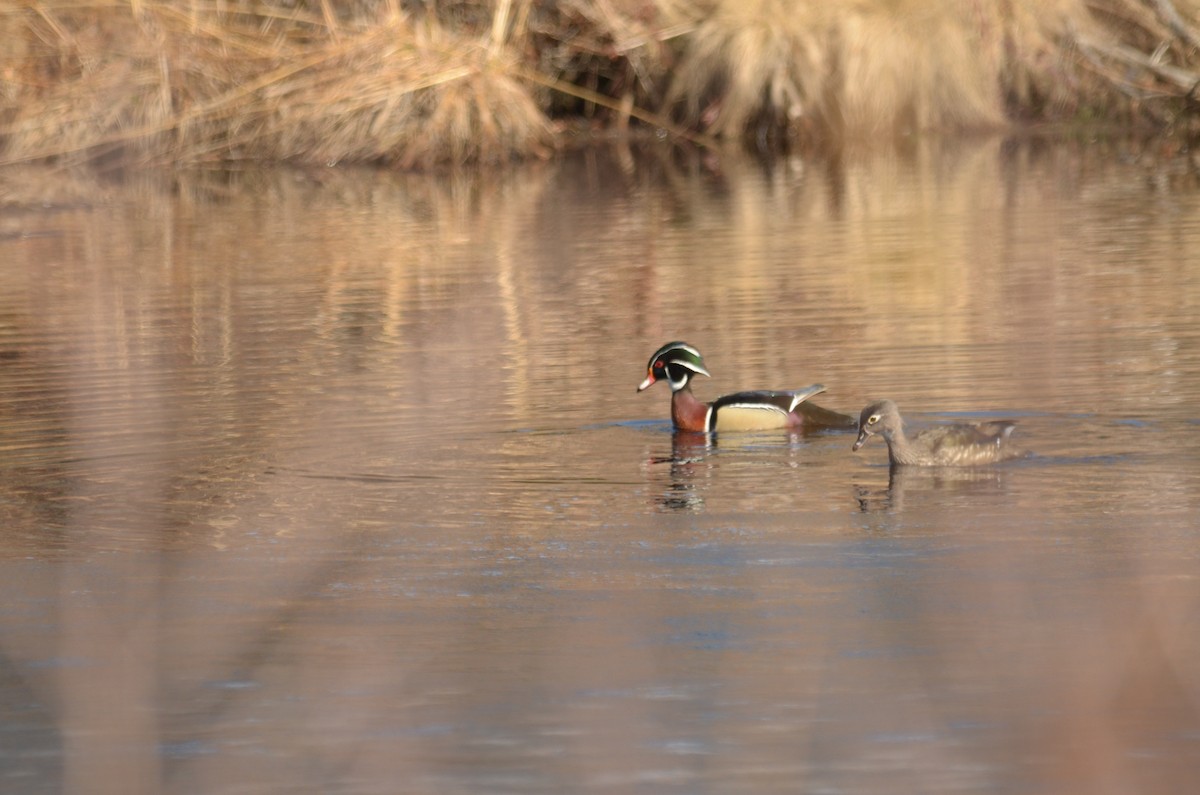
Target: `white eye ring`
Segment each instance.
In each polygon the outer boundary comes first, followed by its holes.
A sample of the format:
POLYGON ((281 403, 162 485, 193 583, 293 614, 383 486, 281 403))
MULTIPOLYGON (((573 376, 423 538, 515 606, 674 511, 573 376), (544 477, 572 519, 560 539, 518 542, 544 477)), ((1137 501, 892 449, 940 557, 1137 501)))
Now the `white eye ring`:
POLYGON ((868 420, 868 424, 873 425, 877 423, 880 419, 880 415, 872 415, 868 420))

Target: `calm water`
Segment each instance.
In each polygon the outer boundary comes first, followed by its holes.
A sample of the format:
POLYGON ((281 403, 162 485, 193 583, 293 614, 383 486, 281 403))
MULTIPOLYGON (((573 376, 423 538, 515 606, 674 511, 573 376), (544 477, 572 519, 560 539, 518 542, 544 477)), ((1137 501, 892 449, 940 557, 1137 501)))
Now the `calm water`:
POLYGON ((349 170, 210 175, 99 185, 79 175, 0 171, 0 184, 56 191, 57 205, 0 211, 0 787, 4 792, 225 793, 1179 793, 1193 787, 1200 770, 1200 181, 1190 164, 1123 147, 981 145, 761 169, 746 163, 603 151, 489 177, 435 178, 349 170), (677 337, 699 346, 714 377, 695 384, 702 398, 737 389, 827 384, 821 404, 855 413, 872 398, 893 397, 914 423, 1011 416, 1035 458, 983 471, 889 473, 881 440, 852 455, 850 434, 730 436, 709 441, 671 433, 666 386, 635 394, 650 352, 677 337))

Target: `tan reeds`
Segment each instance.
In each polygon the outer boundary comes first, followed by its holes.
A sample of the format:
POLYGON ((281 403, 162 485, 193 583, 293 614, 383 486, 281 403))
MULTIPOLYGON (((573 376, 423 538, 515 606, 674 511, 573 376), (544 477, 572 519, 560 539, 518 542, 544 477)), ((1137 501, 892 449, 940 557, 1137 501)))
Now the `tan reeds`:
POLYGON ((1006 48, 1023 47, 1034 61, 1045 55, 1045 43, 1060 33, 1065 15, 1083 9, 1082 2, 1019 0, 1008 3, 962 3, 957 0, 895 0, 891 2, 793 3, 782 0, 718 0, 714 12, 703 19, 692 36, 667 100, 680 105, 686 119, 728 136, 772 130, 826 137, 862 138, 934 129, 958 129, 999 125, 1005 117, 1005 90, 1014 66, 1006 61, 1006 48))
POLYGON ((342 36, 325 58, 303 72, 299 72, 264 87, 254 112, 263 118, 248 134, 246 145, 261 150, 262 156, 328 162, 344 160, 392 162, 408 168, 439 162, 494 161, 536 153, 552 143, 549 122, 535 102, 528 87, 512 76, 517 65, 510 52, 475 37, 464 39, 434 25, 416 27, 397 17, 388 25, 377 25, 358 35, 342 36))
POLYGON ((549 123, 529 88, 511 75, 517 66, 509 49, 491 47, 481 37, 457 35, 429 19, 417 25, 397 15, 356 27, 339 25, 335 33, 317 34, 331 16, 315 22, 300 16, 246 19, 184 13, 169 4, 141 2, 138 9, 110 9, 105 26, 73 25, 43 6, 38 37, 61 48, 62 72, 42 91, 22 102, 4 129, 6 162, 77 154, 91 159, 116 151, 153 161, 249 158, 325 163, 345 160, 391 162, 410 167, 450 161, 490 161, 542 152, 552 144, 549 123), (71 29, 89 30, 86 38, 71 29))
POLYGON ((1160 0, 1013 0, 964 4, 958 0, 860 0, 835 4, 778 0, 715 0, 699 13, 667 97, 685 122, 723 136, 750 137, 764 143, 782 136, 819 139, 828 143, 933 130, 991 129, 1010 119, 1067 120, 1105 118, 1171 120, 1196 111, 1200 63, 1200 2, 1160 0))
POLYGON ((556 145, 554 120, 583 119, 621 130, 633 118, 703 143, 706 136, 748 140, 768 150, 800 141, 823 145, 919 132, 994 127, 1013 119, 1154 121, 1161 126, 1196 118, 1200 102, 1200 0, 850 0, 840 3, 794 0, 569 0, 548 4, 524 0, 448 0, 406 17, 397 2, 340 4, 323 0, 209 4, 203 0, 21 0, 0 7, 0 164, 44 159, 185 162, 247 158, 322 163, 357 161, 421 167, 439 163, 485 162, 544 153, 556 145))

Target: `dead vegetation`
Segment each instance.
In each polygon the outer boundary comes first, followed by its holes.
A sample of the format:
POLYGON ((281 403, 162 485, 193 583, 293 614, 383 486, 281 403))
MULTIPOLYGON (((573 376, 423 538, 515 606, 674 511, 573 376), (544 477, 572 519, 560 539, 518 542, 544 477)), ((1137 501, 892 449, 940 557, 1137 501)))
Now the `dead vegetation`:
POLYGON ((25 84, 42 87, 10 109, 4 129, 8 161, 77 155, 94 159, 117 153, 150 161, 191 162, 216 158, 288 159, 324 163, 346 160, 392 162, 409 167, 446 161, 497 160, 540 152, 552 143, 548 119, 525 84, 514 76, 518 66, 512 50, 438 26, 417 23, 399 14, 387 14, 369 24, 329 27, 319 18, 291 15, 198 14, 162 2, 115 8, 84 25, 79 12, 54 14, 44 3, 29 18, 29 30, 39 44, 58 44, 59 52, 42 54, 42 67, 25 84))
POLYGON ((966 3, 956 0, 907 0, 799 5, 780 0, 750 0, 740 3, 717 1, 689 36, 668 100, 691 125, 707 126, 720 135, 750 137, 767 146, 793 140, 825 142, 994 127, 1016 121, 1109 121, 1171 125, 1196 112, 1192 97, 1200 72, 1200 55, 1194 42, 1199 4, 1193 1, 1183 16, 1166 0, 1018 0, 966 3))
POLYGON ((682 137, 740 140, 767 151, 925 132, 993 128, 1016 121, 1098 121, 1192 132, 1200 105, 1200 0, 864 0, 836 4, 779 0, 597 0, 413 3, 387 2, 139 0, 16 0, 0 7, 0 162, 59 161, 174 163, 252 159, 315 163, 376 162, 414 169, 444 163, 493 162, 548 153, 569 129, 624 130, 632 118, 682 137))

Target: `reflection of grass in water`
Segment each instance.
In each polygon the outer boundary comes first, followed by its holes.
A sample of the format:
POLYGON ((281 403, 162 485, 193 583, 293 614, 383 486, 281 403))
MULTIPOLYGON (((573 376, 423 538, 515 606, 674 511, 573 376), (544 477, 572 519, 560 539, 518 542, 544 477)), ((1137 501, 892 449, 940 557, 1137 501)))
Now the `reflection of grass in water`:
MULTIPOLYGON (((560 347, 535 342, 563 329, 613 328, 612 306, 647 320, 653 348, 681 328, 710 358, 715 378, 696 387, 704 399, 742 388, 785 388, 820 380, 830 387, 824 406, 853 413, 882 392, 921 411, 1062 406, 1066 371, 1075 390, 1126 406, 1161 405, 1168 399, 1146 388, 1146 378, 1158 372, 1180 401, 1190 394, 1189 346, 1145 345, 1146 336, 1200 296, 1185 258, 1177 256, 1181 216, 1157 212, 1131 218, 1129 209, 1150 195, 1134 174, 1168 165, 1128 148, 1005 146, 997 140, 947 148, 923 142, 901 157, 863 156, 849 150, 841 159, 768 170, 727 156, 715 173, 652 152, 634 170, 665 189, 629 195, 611 160, 599 154, 597 192, 613 190, 625 200, 596 203, 586 223, 559 224, 546 208, 577 205, 576 186, 594 184, 566 163, 434 180, 370 169, 320 169, 303 179, 272 172, 240 172, 233 185, 208 172, 186 176, 178 191, 194 202, 229 201, 234 206, 272 205, 305 207, 331 194, 375 209, 295 230, 296 216, 285 212, 222 211, 199 249, 175 232, 172 212, 141 214, 141 226, 116 223, 102 213, 83 217, 85 236, 133 249, 148 236, 171 248, 175 289, 193 291, 202 306, 237 283, 235 260, 204 253, 234 250, 248 262, 288 261, 289 277, 319 285, 323 304, 313 323, 324 344, 335 344, 354 315, 371 356, 393 343, 418 344, 427 318, 470 318, 464 336, 504 340, 503 404, 519 417, 533 410, 546 372, 575 385, 566 408, 588 419, 597 390, 611 384, 631 393, 629 363, 644 363, 643 344, 618 344, 611 356, 597 357, 588 334, 565 334, 560 347), (455 311, 467 295, 482 301, 495 288, 499 314, 455 311), (1128 233, 1138 258, 1115 270, 1110 246, 1128 233), (570 279, 544 252, 570 246, 570 279), (388 288, 365 299, 361 280, 381 280, 388 288), (589 361, 597 368, 560 368, 562 361, 589 361)), ((197 315, 196 355, 227 360, 223 309, 197 315)), ((664 417, 665 396, 648 396, 602 417, 664 417)), ((140 187, 127 181, 103 186, 113 207, 138 208, 140 187)), ((0 273, 9 295, 34 289, 36 267, 0 273)), ((20 188, 33 187, 37 173, 66 178, 89 170, 20 169, 20 188)), ((39 247, 14 247, 14 263, 37 261, 39 247)), ((46 312, 37 324, 61 323, 62 313, 46 312)), ((170 207, 170 186, 150 206, 170 207)), ((0 173, 0 195, 18 173, 0 173)), ((88 192, 72 183, 71 198, 88 192)))

